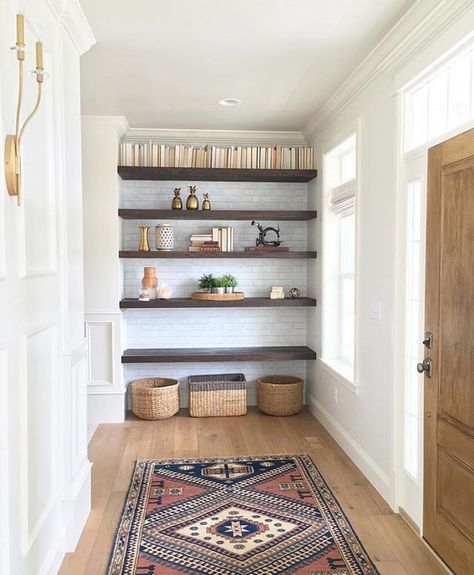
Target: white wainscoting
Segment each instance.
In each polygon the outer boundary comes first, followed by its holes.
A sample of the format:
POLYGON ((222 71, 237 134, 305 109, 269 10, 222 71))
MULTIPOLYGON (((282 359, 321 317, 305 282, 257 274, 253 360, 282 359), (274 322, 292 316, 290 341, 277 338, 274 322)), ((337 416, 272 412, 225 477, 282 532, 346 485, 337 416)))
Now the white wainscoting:
POLYGON ((121 361, 122 349, 122 321, 121 312, 112 313, 87 313, 85 318, 86 322, 86 336, 88 344, 88 369, 87 374, 88 396, 88 424, 101 423, 123 422, 125 415, 123 373, 121 361))
POLYGON ((57 481, 58 434, 57 421, 54 415, 58 408, 58 374, 55 359, 57 355, 57 324, 52 324, 41 327, 22 336, 22 342, 20 354, 20 372, 22 376, 20 380, 21 432, 20 446, 21 464, 20 479, 24 496, 20 505, 21 528, 22 536, 21 543, 23 555, 27 555, 46 521, 50 518, 56 501, 57 481))
POLYGON ((8 469, 9 471, 9 451, 8 447, 9 427, 9 401, 8 378, 8 353, 6 347, 0 345, 0 460, 2 463, 0 470, 0 553, 2 568, 5 569, 5 574, 10 573, 9 566, 9 503, 10 499, 8 469))
POLYGON ((63 448, 65 463, 63 510, 66 525, 65 529, 64 548, 65 552, 73 551, 79 539, 82 529, 86 522, 90 507, 91 464, 87 457, 87 356, 88 348, 86 339, 83 339, 63 354, 64 360, 64 417, 69 418, 71 425, 62 427, 69 430, 69 435, 63 438, 63 448))

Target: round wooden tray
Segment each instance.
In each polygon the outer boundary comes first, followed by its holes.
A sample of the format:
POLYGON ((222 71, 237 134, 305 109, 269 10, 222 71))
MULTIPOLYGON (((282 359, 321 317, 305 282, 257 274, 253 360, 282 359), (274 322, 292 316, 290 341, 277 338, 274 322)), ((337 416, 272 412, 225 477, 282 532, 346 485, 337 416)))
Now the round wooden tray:
POLYGON ((214 301, 235 301, 244 299, 244 292, 239 292, 227 293, 223 294, 203 292, 195 292, 191 294, 191 299, 195 300, 214 301))

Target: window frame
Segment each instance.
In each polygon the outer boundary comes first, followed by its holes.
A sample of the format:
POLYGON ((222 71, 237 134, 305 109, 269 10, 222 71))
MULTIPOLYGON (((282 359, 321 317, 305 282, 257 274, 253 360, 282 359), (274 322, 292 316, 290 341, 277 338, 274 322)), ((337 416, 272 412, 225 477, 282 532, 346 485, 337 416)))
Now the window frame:
MULTIPOLYGON (((360 119, 357 119, 345 132, 332 139, 323 153, 324 170, 323 175, 323 218, 322 229, 323 256, 322 277, 322 327, 320 364, 322 368, 348 389, 357 395, 359 394, 358 362, 358 317, 359 283, 358 265, 359 257, 359 237, 358 214, 360 202, 359 178, 360 170, 360 119), (331 285, 334 281, 334 267, 330 262, 333 258, 335 251, 340 252, 341 246, 340 238, 341 230, 339 225, 335 234, 335 219, 354 214, 354 359, 353 364, 343 361, 333 353, 335 336, 334 329, 328 328, 328 322, 333 324, 334 312, 327 309, 333 304, 334 297, 329 294, 332 289, 331 285), (341 146, 351 138, 354 138, 355 166, 355 177, 342 183, 334 185, 334 155, 341 146), (336 214, 331 205, 331 199, 336 191, 342 191, 352 186, 354 190, 354 201, 352 209, 347 210, 343 209, 340 214, 336 214), (332 168, 327 169, 332 162, 332 168)), ((338 288, 338 316, 340 316, 342 293, 340 284, 338 288)), ((340 326, 337 330, 338 347, 341 347, 340 326)), ((337 267, 341 268, 341 256, 339 252, 337 267)), ((348 153, 340 152, 340 161, 348 153)), ((342 274, 338 274, 338 281, 341 281, 342 274)))

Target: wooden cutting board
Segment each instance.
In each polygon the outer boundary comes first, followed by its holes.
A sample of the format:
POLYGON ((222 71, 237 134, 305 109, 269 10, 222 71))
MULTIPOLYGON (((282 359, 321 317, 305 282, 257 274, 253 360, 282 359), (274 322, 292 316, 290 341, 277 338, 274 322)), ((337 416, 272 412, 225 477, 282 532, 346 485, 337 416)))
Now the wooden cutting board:
POLYGON ((236 292, 224 294, 213 293, 203 292, 195 292, 191 294, 191 299, 195 300, 216 301, 235 301, 244 299, 244 292, 236 292))

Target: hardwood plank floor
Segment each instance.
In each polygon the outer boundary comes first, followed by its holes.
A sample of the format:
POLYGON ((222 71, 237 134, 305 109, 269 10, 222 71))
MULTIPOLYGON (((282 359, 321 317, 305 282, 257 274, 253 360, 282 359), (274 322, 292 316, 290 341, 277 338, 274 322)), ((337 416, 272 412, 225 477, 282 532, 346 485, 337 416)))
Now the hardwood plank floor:
POLYGON ((90 458, 93 463, 92 476, 92 511, 75 552, 66 556, 59 575, 104 575, 114 536, 136 459, 158 459, 167 458, 306 453, 310 454, 341 504, 371 557, 382 575, 442 575, 447 573, 419 538, 399 515, 393 513, 384 501, 347 456, 307 409, 295 417, 277 418, 264 415, 252 407, 246 417, 226 418, 190 418, 184 410, 171 419, 158 422, 147 422, 130 417, 125 424, 105 424, 98 427, 90 443, 90 458))

